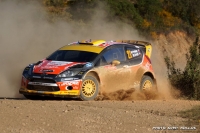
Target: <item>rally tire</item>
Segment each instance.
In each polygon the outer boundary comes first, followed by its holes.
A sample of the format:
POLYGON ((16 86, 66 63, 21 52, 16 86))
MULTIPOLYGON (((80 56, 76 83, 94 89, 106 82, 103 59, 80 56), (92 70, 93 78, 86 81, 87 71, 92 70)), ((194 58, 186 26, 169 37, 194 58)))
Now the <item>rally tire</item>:
POLYGON ((144 75, 141 80, 140 89, 142 91, 155 91, 156 89, 155 84, 153 80, 150 76, 144 75))
POLYGON ((80 99, 84 101, 87 101, 94 100, 97 96, 99 92, 99 84, 98 80, 93 76, 89 75, 87 76, 83 79, 83 80, 80 92, 80 99))

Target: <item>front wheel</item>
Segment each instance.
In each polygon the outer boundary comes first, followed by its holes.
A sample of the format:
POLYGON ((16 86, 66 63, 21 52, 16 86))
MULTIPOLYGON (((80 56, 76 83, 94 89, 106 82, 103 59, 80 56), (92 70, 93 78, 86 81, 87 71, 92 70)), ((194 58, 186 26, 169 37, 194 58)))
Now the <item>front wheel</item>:
POLYGON ((80 96, 81 100, 86 101, 93 100, 97 97, 99 90, 99 85, 98 81, 95 77, 91 76, 87 76, 83 79, 82 86, 80 92, 80 96))
POLYGON ((155 84, 153 80, 150 76, 144 75, 142 78, 140 86, 140 90, 143 91, 151 91, 155 90, 156 86, 155 88, 155 84))

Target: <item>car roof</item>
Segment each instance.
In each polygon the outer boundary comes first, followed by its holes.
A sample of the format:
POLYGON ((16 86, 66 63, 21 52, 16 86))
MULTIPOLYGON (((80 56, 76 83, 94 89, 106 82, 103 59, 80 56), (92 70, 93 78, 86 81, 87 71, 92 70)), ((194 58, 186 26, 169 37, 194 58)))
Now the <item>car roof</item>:
POLYGON ((60 50, 73 50, 86 51, 95 53, 99 53, 108 46, 112 45, 111 44, 111 40, 109 43, 109 41, 101 40, 87 40, 89 41, 84 40, 83 41, 79 41, 71 43, 59 49, 60 50))
POLYGON ((130 40, 116 40, 114 41, 110 40, 112 41, 100 40, 93 40, 89 39, 91 40, 84 40, 71 43, 59 49, 60 50, 73 50, 86 51, 90 52, 99 53, 104 49, 109 46, 117 44, 125 44, 135 46, 143 46, 145 47, 147 45, 151 45, 150 43, 142 41, 130 40))
POLYGON ((95 53, 99 53, 105 48, 103 47, 95 46, 89 45, 67 45, 63 47, 58 50, 71 50, 86 51, 95 53))

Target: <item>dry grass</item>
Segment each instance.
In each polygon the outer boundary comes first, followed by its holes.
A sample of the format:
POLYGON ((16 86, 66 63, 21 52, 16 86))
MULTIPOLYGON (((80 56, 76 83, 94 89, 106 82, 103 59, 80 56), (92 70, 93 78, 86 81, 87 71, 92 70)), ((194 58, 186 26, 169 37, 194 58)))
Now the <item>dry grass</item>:
POLYGON ((182 118, 186 118, 189 120, 186 122, 188 125, 189 126, 200 125, 200 106, 196 106, 191 109, 184 111, 179 112, 179 114, 182 118))

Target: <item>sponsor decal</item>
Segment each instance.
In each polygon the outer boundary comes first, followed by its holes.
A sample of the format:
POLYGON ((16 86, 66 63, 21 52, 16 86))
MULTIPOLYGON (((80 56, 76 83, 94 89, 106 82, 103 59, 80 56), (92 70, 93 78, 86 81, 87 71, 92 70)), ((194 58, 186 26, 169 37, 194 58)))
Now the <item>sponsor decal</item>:
POLYGON ((40 72, 53 72, 55 70, 47 69, 41 69, 40 72))
POLYGON ((33 78, 41 78, 41 76, 33 76, 33 78))
POLYGON ((110 45, 112 43, 103 43, 98 46, 106 47, 110 45))
POLYGON ((149 70, 151 65, 148 61, 145 65, 146 69, 148 69, 149 70))
POLYGON ((60 84, 58 85, 61 86, 66 86, 79 85, 80 81, 81 80, 77 80, 75 81, 67 81, 60 84))
POLYGON ((29 82, 28 84, 32 85, 36 85, 47 86, 57 86, 57 84, 53 83, 48 83, 36 82, 29 82))
POLYGON ((66 65, 71 63, 73 62, 68 62, 56 61, 52 61, 50 62, 46 65, 50 65, 51 67, 51 65, 56 66, 61 66, 66 65))
POLYGON ((138 50, 127 50, 126 52, 129 60, 130 59, 141 55, 139 48, 138 50))
POLYGON ((41 67, 41 69, 49 69, 54 68, 58 68, 58 66, 44 66, 46 67, 41 67))
POLYGON ((132 56, 135 57, 139 56, 140 54, 139 48, 138 50, 135 50, 131 51, 132 56))
POLYGON ((69 90, 69 91, 66 92, 67 95, 78 95, 78 92, 69 90))
POLYGON ((128 50, 126 51, 128 58, 129 59, 133 58, 133 57, 130 50, 128 50))

